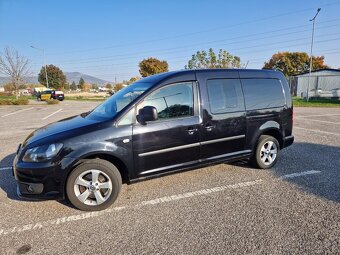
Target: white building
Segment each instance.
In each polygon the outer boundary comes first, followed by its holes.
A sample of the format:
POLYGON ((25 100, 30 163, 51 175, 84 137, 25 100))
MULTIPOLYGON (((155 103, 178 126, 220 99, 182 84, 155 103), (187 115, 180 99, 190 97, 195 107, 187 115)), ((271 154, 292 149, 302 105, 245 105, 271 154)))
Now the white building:
MULTIPOLYGON (((311 72, 310 82, 309 89, 309 95, 312 97, 321 97, 340 98, 340 70, 336 69, 322 69, 320 70, 316 70, 311 72)), ((289 80, 293 94, 299 97, 306 97, 307 93, 309 74, 308 72, 292 76, 289 80)))

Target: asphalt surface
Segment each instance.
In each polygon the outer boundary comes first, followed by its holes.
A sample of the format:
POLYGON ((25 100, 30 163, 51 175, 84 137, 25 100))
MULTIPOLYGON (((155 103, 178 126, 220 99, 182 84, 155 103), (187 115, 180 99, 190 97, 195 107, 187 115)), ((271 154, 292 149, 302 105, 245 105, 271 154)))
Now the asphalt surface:
POLYGON ((116 203, 106 211, 91 213, 82 212, 73 208, 65 202, 52 201, 30 202, 19 199, 16 194, 16 185, 10 169, 17 147, 31 131, 54 121, 92 109, 97 103, 89 102, 65 101, 58 105, 0 106, 0 254, 181 254, 340 254, 340 108, 295 108, 294 133, 296 139, 294 145, 282 151, 277 165, 272 170, 260 170, 252 168, 245 163, 222 164, 181 173, 137 183, 132 185, 123 185, 122 191, 116 203))

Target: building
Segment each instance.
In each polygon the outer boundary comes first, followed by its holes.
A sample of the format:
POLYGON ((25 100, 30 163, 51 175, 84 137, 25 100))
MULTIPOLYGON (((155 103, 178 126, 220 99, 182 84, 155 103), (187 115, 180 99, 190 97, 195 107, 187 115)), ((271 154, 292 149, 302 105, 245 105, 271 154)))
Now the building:
MULTIPOLYGON (((309 96, 312 97, 338 98, 340 98, 340 69, 321 69, 317 70, 311 72, 310 82, 309 89, 309 96)), ((289 81, 292 93, 296 96, 301 97, 306 97, 307 95, 308 82, 309 76, 309 72, 305 72, 300 74, 289 77, 289 81)))

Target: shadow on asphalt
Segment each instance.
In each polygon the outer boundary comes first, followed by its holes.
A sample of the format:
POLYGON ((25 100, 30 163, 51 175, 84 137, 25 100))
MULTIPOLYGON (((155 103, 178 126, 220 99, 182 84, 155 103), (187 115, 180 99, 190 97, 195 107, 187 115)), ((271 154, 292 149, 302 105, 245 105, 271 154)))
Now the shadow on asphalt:
MULTIPOLYGON (((280 157, 278 162, 271 170, 258 170, 261 171, 270 171, 278 178, 292 173, 310 171, 312 170, 321 171, 321 173, 300 177, 283 179, 283 181, 292 183, 305 192, 339 203, 340 199, 340 147, 309 143, 302 143, 298 142, 280 152, 280 157)), ((245 168, 252 168, 251 165, 241 161, 233 163, 231 164, 245 168)))
MULTIPOLYGON (((291 146, 281 151, 279 160, 275 167, 270 170, 257 170, 260 171, 270 171, 278 178, 288 174, 313 170, 321 171, 321 173, 288 179, 282 181, 292 183, 305 192, 339 203, 340 199, 340 147, 309 143, 295 143, 291 146)), ((16 200, 21 200, 16 193, 16 183, 10 170, 0 171, 0 188, 6 193, 8 198, 16 200)), ((14 153, 7 156, 0 161, 0 167, 10 166, 12 163, 15 155, 14 153)), ((241 161, 232 163, 230 164, 245 168, 254 169, 245 161, 241 161)), ((70 206, 70 204, 65 201, 61 201, 62 204, 70 206)))
MULTIPOLYGON (((13 175, 11 170, 9 168, 8 170, 4 170, 0 171, 0 189, 1 189, 6 193, 8 198, 15 200, 22 200, 17 196, 16 189, 16 182, 13 175)), ((8 155, 2 159, 1 158, 0 164, 0 168, 12 166, 13 161, 15 157, 16 153, 11 153, 13 154, 8 155)))

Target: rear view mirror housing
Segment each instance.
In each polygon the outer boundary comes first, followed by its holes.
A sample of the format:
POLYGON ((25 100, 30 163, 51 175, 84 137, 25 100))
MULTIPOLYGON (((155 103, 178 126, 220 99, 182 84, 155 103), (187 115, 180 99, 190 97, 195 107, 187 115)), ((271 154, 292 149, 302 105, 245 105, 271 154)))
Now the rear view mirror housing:
POLYGON ((154 121, 158 119, 158 115, 157 110, 155 107, 151 106, 146 106, 141 109, 139 109, 137 117, 137 120, 140 124, 145 125, 146 125, 146 122, 150 121, 154 121))

